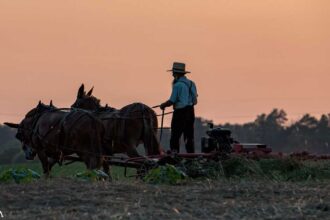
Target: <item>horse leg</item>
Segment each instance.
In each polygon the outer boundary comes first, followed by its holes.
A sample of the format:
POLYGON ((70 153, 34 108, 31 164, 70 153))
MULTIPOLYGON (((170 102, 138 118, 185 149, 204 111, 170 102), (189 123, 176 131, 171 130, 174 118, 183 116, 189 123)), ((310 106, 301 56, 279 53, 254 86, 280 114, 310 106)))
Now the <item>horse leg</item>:
POLYGON ((92 157, 87 154, 83 153, 77 153, 78 157, 85 163, 86 167, 86 169, 90 170, 94 168, 92 168, 93 166, 92 157))
POLYGON ((100 157, 96 156, 92 156, 88 158, 87 161, 87 168, 92 170, 93 169, 99 169, 102 164, 103 166, 103 161, 100 157))
POLYGON ((131 144, 127 151, 127 155, 130 157, 140 157, 139 153, 138 153, 135 145, 132 146, 131 144))
POLYGON ((106 174, 110 175, 110 172, 111 168, 107 162, 105 161, 103 161, 102 164, 103 170, 106 174))
POLYGON ((111 167, 106 160, 103 159, 102 164, 103 170, 109 177, 109 181, 112 181, 111 171, 111 167))
POLYGON ((87 168, 88 169, 92 170, 93 169, 98 169, 102 166, 105 173, 109 175, 109 166, 102 155, 106 148, 104 148, 104 143, 102 138, 104 134, 96 127, 95 128, 94 133, 90 134, 90 138, 89 151, 91 151, 93 155, 85 155, 87 160, 86 162, 87 168))
POLYGON ((45 178, 49 178, 50 176, 50 171, 52 167, 55 164, 51 164, 48 162, 48 158, 47 156, 44 152, 40 152, 39 151, 38 156, 42 164, 43 172, 45 176, 45 178))
POLYGON ((148 131, 150 132, 144 131, 149 134, 145 134, 144 137, 144 141, 143 139, 144 145, 144 147, 147 155, 158 155, 162 153, 160 149, 160 144, 155 133, 154 134, 153 130, 148 131))
POLYGON ((110 180, 112 180, 111 173, 111 168, 107 160, 106 161, 104 156, 102 159, 102 163, 103 171, 108 175, 110 180))
MULTIPOLYGON (((136 157, 140 157, 142 156, 138 153, 136 147, 137 149, 138 144, 133 142, 133 140, 131 143, 126 146, 128 146, 127 151, 127 155, 132 158, 136 157)), ((140 178, 141 177, 145 174, 145 170, 142 168, 137 168, 136 171, 136 178, 140 178)))
MULTIPOLYGON (((104 156, 109 156, 113 155, 113 152, 111 150, 112 140, 107 142, 106 141, 103 145, 103 149, 102 147, 103 153, 104 156)), ((105 157, 103 157, 102 165, 103 169, 104 172, 108 175, 110 180, 112 180, 111 173, 111 168, 107 161, 106 162, 105 157)))

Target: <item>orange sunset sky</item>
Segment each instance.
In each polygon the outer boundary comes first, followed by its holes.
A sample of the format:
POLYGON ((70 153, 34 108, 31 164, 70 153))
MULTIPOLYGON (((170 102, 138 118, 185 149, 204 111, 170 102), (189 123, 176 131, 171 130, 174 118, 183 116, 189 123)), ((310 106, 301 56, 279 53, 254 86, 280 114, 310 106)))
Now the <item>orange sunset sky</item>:
POLYGON ((108 103, 118 108, 130 103, 138 101, 153 106, 167 100, 170 94, 172 77, 166 70, 170 69, 173 61, 183 61, 192 73, 187 76, 195 81, 198 87, 199 103, 196 109, 197 115, 221 123, 225 122, 240 123, 254 120, 257 114, 270 112, 274 107, 286 109, 290 119, 295 120, 307 112, 317 116, 330 111, 330 1, 326 0, 88 0, 58 0, 54 1, 38 0, 0 0, 0 123, 7 121, 18 122, 23 118, 26 112, 36 106, 38 99, 48 103, 51 98, 57 107, 68 107, 75 101, 77 89, 83 81, 88 88, 95 86, 94 95, 102 99, 102 104, 108 103))

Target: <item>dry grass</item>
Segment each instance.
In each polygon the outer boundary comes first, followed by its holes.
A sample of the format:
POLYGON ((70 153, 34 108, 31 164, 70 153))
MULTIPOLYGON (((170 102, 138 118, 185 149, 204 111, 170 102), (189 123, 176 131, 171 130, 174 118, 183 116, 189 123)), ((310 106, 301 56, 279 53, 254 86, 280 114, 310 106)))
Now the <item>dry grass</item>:
POLYGON ((330 217, 330 189, 329 182, 321 182, 313 181, 296 183, 286 182, 256 181, 242 181, 212 180, 194 181, 180 186, 150 185, 137 180, 130 182, 125 181, 103 182, 83 182, 68 178, 59 177, 51 180, 44 180, 31 184, 1 184, 0 199, 0 208, 6 219, 119 219, 214 219, 218 218, 233 219, 300 219, 304 218, 313 219, 325 219, 330 217))

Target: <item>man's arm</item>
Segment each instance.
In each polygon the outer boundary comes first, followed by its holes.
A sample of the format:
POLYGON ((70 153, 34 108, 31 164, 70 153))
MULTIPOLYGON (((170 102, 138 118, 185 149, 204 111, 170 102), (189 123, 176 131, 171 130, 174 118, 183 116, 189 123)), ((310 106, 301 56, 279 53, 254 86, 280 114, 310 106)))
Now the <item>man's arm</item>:
POLYGON ((160 105, 160 107, 163 111, 166 107, 169 107, 173 105, 176 101, 178 97, 179 87, 179 85, 177 84, 175 84, 172 89, 172 92, 170 97, 169 100, 168 100, 160 105))

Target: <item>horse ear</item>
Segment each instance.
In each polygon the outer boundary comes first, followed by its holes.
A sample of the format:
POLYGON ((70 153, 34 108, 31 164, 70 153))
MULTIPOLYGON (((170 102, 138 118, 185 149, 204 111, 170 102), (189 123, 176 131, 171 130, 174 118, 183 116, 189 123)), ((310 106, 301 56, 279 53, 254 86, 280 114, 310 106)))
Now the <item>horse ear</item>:
POLYGON ((79 89, 78 91, 77 98, 82 98, 83 97, 85 93, 84 88, 84 84, 82 84, 79 89))
POLYGON ((40 101, 39 99, 38 107, 42 105, 41 99, 40 101))
POLYGON ((6 122, 4 124, 12 128, 18 128, 19 126, 19 124, 12 123, 6 122))
POLYGON ((54 107, 53 102, 51 99, 50 103, 50 107, 54 107))
POLYGON ((88 91, 87 96, 91 96, 94 88, 94 85, 89 92, 88 91))

